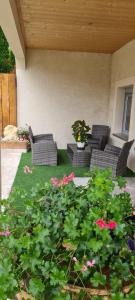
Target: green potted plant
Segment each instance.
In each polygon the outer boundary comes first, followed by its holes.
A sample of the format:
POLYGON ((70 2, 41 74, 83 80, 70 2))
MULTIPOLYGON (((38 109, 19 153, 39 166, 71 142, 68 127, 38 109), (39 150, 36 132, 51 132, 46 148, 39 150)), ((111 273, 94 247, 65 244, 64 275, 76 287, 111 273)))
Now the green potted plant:
POLYGON ((73 131, 73 135, 77 143, 77 148, 80 149, 80 150, 85 148, 85 143, 87 140, 87 133, 89 132, 90 128, 87 124, 86 126, 86 122, 84 120, 80 121, 82 120, 77 120, 77 122, 76 120, 72 126, 73 131))
POLYGON ((26 192, 20 189, 13 191, 9 199, 1 201, 0 230, 0 299, 5 300, 8 298, 12 299, 24 289, 28 299, 30 294, 35 300, 62 300, 83 299, 99 300, 103 299, 116 300, 131 300, 135 299, 135 243, 133 237, 135 227, 135 223, 127 217, 135 214, 131 202, 130 195, 125 189, 125 180, 117 177, 116 181, 112 180, 111 174, 109 170, 101 171, 97 170, 90 173, 90 181, 86 187, 77 187, 72 183, 73 173, 68 176, 64 176, 63 179, 52 178, 50 183, 46 183, 41 187, 32 187, 31 196, 28 197, 26 192), (114 189, 116 185, 119 186, 119 193, 115 194, 114 189))
POLYGON ((20 141, 29 141, 29 132, 27 127, 19 127, 17 131, 18 137, 20 141))

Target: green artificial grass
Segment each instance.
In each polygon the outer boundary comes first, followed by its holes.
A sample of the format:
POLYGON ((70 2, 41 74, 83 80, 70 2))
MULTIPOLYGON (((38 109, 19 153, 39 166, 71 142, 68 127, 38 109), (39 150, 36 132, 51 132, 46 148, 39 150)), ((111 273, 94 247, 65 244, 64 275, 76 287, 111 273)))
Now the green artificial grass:
MULTIPOLYGON (((76 177, 80 177, 89 176, 88 171, 89 171, 89 167, 72 167, 67 155, 66 150, 58 150, 58 165, 56 166, 33 166, 31 162, 31 152, 25 153, 22 154, 20 162, 14 182, 13 187, 13 189, 19 187, 24 188, 27 192, 38 183, 43 184, 47 181, 51 181, 49 180, 53 177, 61 178, 65 175, 68 175, 73 171, 76 177), (25 174, 24 171, 24 166, 28 165, 32 170, 32 174, 25 174)), ((125 177, 135 177, 135 173, 131 171, 128 167, 126 172, 125 177)))
POLYGON ((56 166, 33 166, 31 160, 31 152, 24 153, 22 154, 20 162, 12 188, 16 188, 20 186, 21 187, 28 191, 38 183, 43 184, 47 181, 51 181, 49 180, 53 177, 61 178, 65 175, 68 175, 73 171, 76 177, 81 177, 88 176, 89 167, 72 167, 67 155, 66 150, 58 150, 58 165, 56 166), (24 171, 24 166, 28 165, 32 170, 32 174, 25 174, 24 171))

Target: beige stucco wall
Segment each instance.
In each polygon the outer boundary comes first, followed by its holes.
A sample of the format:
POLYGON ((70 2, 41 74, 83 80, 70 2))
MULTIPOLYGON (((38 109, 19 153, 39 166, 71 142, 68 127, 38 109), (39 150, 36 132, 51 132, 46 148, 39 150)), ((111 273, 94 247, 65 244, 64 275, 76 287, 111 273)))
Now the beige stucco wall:
POLYGON ((58 144, 58 148, 65 148, 66 144, 73 141, 71 127, 73 122, 78 119, 84 119, 89 124, 106 124, 108 120, 109 94, 110 74, 111 55, 103 54, 81 53, 40 50, 29 50, 27 52, 27 68, 24 70, 17 68, 17 84, 18 102, 17 106, 18 126, 24 126, 26 122, 32 126, 34 133, 46 133, 52 132, 58 144))
MULTIPOLYGON (((109 110, 109 116, 108 114, 110 126, 111 124, 112 133, 115 133, 117 125, 116 115, 118 107, 115 103, 119 100, 118 99, 119 88, 130 85, 134 86, 131 112, 130 125, 129 136, 129 140, 135 138, 135 40, 133 40, 114 53, 112 56, 111 77, 110 101, 109 110)), ((128 165, 131 169, 135 171, 135 154, 134 147, 135 149, 135 144, 134 144, 131 150, 130 157, 129 155, 128 165)), ((117 146, 121 146, 123 145, 124 141, 118 138, 111 135, 111 143, 112 143, 117 146)))

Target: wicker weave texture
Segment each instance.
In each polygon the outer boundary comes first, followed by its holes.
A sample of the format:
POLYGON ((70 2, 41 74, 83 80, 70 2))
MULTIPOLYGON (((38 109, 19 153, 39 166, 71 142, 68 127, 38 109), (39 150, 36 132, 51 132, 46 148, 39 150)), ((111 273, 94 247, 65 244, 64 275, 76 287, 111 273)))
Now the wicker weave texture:
POLYGON ((112 172, 113 176, 120 176, 124 174, 126 170, 127 165, 127 161, 129 153, 129 152, 134 141, 133 139, 132 141, 131 141, 124 143, 123 147, 121 148, 116 147, 112 145, 106 145, 105 149, 104 151, 93 149, 92 152, 90 165, 90 169, 94 168, 92 167, 97 167, 101 169, 110 168, 112 169, 112 172))
POLYGON ((30 126, 29 129, 29 136, 31 144, 32 156, 32 163, 35 165, 50 165, 54 166, 57 165, 57 145, 53 140, 53 135, 51 134, 43 134, 34 136, 32 130, 30 126))
POLYGON ((79 167, 77 166, 82 167, 89 166, 90 162, 91 149, 89 145, 85 147, 85 150, 77 150, 77 145, 75 144, 67 144, 67 153, 69 158, 71 162, 74 167, 79 167))
POLYGON ((93 149, 99 149, 104 150, 105 147, 108 141, 109 136, 110 132, 110 127, 106 125, 93 125, 92 128, 92 133, 90 138, 88 134, 88 143, 91 147, 93 149))

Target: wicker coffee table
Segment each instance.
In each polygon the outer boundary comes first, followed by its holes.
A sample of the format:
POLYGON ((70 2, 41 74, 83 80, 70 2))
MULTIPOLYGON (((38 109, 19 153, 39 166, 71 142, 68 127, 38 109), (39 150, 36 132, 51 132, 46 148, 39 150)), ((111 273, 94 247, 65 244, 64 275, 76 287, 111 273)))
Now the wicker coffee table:
POLYGON ((74 167, 85 167, 90 165, 91 149, 89 145, 85 147, 85 150, 79 150, 77 149, 77 145, 75 144, 67 144, 67 153, 69 158, 71 162, 74 167))

